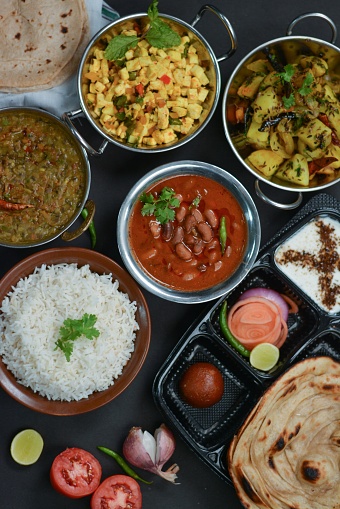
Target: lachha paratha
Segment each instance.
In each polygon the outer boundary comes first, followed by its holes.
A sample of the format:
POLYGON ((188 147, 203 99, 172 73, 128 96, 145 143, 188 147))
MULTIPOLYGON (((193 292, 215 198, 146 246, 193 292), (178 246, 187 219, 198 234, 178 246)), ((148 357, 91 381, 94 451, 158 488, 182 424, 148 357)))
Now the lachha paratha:
POLYGON ((229 471, 238 495, 245 508, 253 509, 340 509, 340 364, 328 357, 317 357, 307 359, 295 365, 281 376, 266 392, 252 411, 231 443, 228 454, 229 471))
POLYGON ((0 61, 1 65, 0 82, 0 91, 15 93, 45 89, 53 87, 60 84, 73 74, 78 64, 82 53, 90 37, 89 22, 84 0, 8 0, 0 5, 0 61))

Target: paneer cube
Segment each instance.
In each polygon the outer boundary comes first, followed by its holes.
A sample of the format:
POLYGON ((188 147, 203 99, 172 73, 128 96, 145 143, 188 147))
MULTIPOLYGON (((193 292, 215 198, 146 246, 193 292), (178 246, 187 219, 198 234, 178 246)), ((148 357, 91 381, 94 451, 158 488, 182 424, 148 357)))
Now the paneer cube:
POLYGON ((194 65, 191 70, 192 74, 198 79, 201 85, 205 85, 209 84, 209 80, 205 73, 203 68, 199 65, 194 65))
POLYGON ((141 69, 141 65, 138 57, 133 59, 126 62, 126 68, 128 72, 136 71, 140 69, 141 69))
POLYGON ((157 110, 158 118, 157 127, 160 129, 165 129, 168 127, 169 123, 169 110, 167 106, 163 106, 165 107, 158 107, 157 110))
POLYGON ((187 108, 188 112, 188 116, 193 119, 199 119, 201 115, 203 108, 201 105, 194 103, 189 103, 187 108))

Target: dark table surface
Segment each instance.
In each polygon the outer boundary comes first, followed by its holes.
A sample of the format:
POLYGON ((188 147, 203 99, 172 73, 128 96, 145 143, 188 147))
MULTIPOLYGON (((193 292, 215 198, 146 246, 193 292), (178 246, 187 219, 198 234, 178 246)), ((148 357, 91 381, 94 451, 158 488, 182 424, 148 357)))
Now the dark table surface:
MULTIPOLYGON (((54 491, 49 482, 49 468, 55 456, 67 447, 78 446, 97 454, 96 445, 103 444, 119 451, 130 427, 139 426, 152 432, 164 419, 155 406, 152 394, 152 383, 159 369, 183 334, 208 304, 184 305, 165 301, 144 291, 152 319, 152 332, 150 350, 140 373, 126 391, 113 401, 100 409, 79 416, 65 417, 43 415, 22 406, 0 389, 0 506, 7 509, 70 508, 89 508, 89 499, 73 500, 65 498, 54 491), (41 457, 35 465, 28 467, 19 466, 11 458, 9 450, 12 437, 22 429, 31 427, 39 431, 44 438, 45 446, 41 457)), ((213 4, 226 15, 234 27, 238 40, 238 49, 230 59, 220 63, 222 82, 221 98, 213 118, 203 132, 189 143, 177 149, 158 154, 142 154, 109 145, 101 157, 91 158, 92 178, 90 196, 96 203, 97 250, 122 264, 116 243, 116 220, 121 203, 132 185, 146 172, 162 164, 185 159, 201 160, 221 167, 236 176, 252 195, 260 215, 262 232, 262 246, 298 211, 283 211, 266 204, 256 196, 254 189, 254 177, 244 169, 232 152, 224 135, 222 120, 222 94, 230 74, 243 57, 255 47, 265 42, 285 35, 288 24, 297 16, 307 11, 320 11, 331 17, 336 24, 340 26, 340 11, 335 0, 309 0, 308 5, 303 0, 288 0, 277 2, 270 0, 246 1, 242 3, 236 0, 214 0, 213 4)), ((180 485, 175 486, 159 478, 150 486, 142 485, 143 508, 186 509, 197 507, 204 509, 241 508, 233 488, 220 478, 198 458, 174 430, 178 442, 173 458, 180 466, 179 479, 180 485)), ((208 12, 196 27, 210 43, 217 56, 225 53, 229 44, 225 31, 213 15, 208 12)), ((192 21, 203 4, 200 0, 161 0, 158 10, 188 22, 192 21)), ((41 249, 11 249, 0 247, 0 277, 19 260, 41 249)), ((329 41, 331 36, 329 27, 322 21, 311 19, 295 28, 294 35, 310 35, 329 41)), ((134 0, 109 0, 121 16, 146 11, 149 2, 134 0)), ((297 195, 266 186, 266 192, 271 197, 285 202, 292 201, 297 195)), ((121 472, 118 466, 109 458, 100 457, 104 477, 121 472)), ((72 244, 89 249, 89 237, 85 234, 72 244)), ((340 199, 340 184, 328 188, 325 192, 340 199)), ((317 193, 303 193, 303 206, 317 193)), ((85 125, 90 141, 97 142, 95 133, 85 125)), ((66 245, 59 239, 42 248, 66 245)))

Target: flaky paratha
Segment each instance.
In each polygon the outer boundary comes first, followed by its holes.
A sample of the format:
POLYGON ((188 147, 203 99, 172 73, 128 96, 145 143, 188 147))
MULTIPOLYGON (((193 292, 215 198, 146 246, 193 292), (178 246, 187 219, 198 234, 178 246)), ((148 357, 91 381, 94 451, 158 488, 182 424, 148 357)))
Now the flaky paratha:
POLYGON ((84 0, 8 0, 0 4, 0 61, 1 65, 0 82, 0 91, 16 93, 50 88, 60 84, 73 74, 90 36, 88 17, 84 0))
POLYGON ((340 509, 340 364, 328 357, 317 357, 305 360, 297 364, 289 370, 272 385, 263 396, 248 417, 230 445, 228 457, 230 475, 242 504, 249 509, 340 509))

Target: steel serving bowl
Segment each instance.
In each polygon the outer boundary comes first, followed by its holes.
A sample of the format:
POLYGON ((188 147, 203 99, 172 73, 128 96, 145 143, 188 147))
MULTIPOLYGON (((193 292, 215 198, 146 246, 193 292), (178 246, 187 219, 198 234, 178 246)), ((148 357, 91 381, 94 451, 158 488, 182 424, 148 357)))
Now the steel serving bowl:
POLYGON ((225 294, 233 289, 247 274, 256 260, 260 244, 261 232, 259 216, 253 200, 247 191, 239 181, 225 170, 213 165, 204 162, 185 160, 160 166, 149 172, 132 187, 122 204, 119 212, 117 226, 117 240, 120 253, 126 268, 138 283, 148 291, 164 299, 185 304, 199 303, 215 299, 225 294), (149 276, 142 268, 135 258, 129 244, 129 221, 135 205, 140 195, 154 184, 167 178, 180 175, 197 175, 209 178, 219 183, 231 193, 240 205, 246 220, 247 232, 247 240, 242 261, 233 273, 225 280, 209 288, 195 291, 187 291, 177 290, 164 285, 149 276))
POLYGON ((245 160, 251 151, 250 147, 240 146, 237 142, 238 129, 227 120, 227 108, 235 98, 235 92, 238 88, 251 73, 247 66, 258 59, 264 59, 269 52, 282 56, 286 59, 287 63, 300 55, 316 55, 326 59, 329 66, 329 71, 340 79, 340 51, 334 44, 337 34, 336 26, 330 18, 320 13, 306 13, 293 20, 288 27, 286 36, 272 40, 263 44, 247 54, 237 66, 229 79, 224 92, 222 104, 222 118, 226 137, 234 153, 245 169, 251 172, 256 178, 255 189, 258 196, 271 205, 284 209, 292 209, 298 207, 302 201, 302 193, 320 191, 340 182, 340 172, 335 173, 335 178, 326 179, 322 184, 305 187, 286 182, 274 177, 270 179, 266 177, 254 167, 250 166, 245 160), (323 19, 330 25, 332 32, 332 39, 331 43, 312 37, 298 36, 291 36, 293 27, 300 21, 312 16, 323 19), (260 181, 279 189, 298 193, 297 199, 287 204, 274 201, 265 194, 260 187, 260 181))
POLYGON ((100 407, 111 401, 124 391, 136 377, 144 362, 149 348, 151 331, 150 315, 144 296, 130 275, 114 261, 104 255, 92 250, 81 248, 68 247, 64 248, 51 248, 36 253, 24 259, 11 268, 3 277, 0 282, 0 307, 5 297, 18 282, 22 278, 29 276, 38 267, 45 265, 77 263, 78 267, 89 265, 91 271, 100 274, 112 274, 112 280, 119 281, 119 290, 127 294, 131 302, 135 301, 137 306, 136 319, 140 329, 136 332, 135 347, 131 357, 123 369, 122 373, 108 389, 98 392, 94 392, 86 398, 75 401, 64 401, 50 400, 18 382, 14 376, 8 369, 0 357, 0 386, 12 397, 17 401, 27 407, 38 412, 53 415, 72 415, 84 413, 100 407))
POLYGON ((132 29, 137 22, 142 28, 148 24, 149 19, 146 13, 133 14, 117 20, 106 26, 97 33, 90 42, 84 53, 79 66, 77 82, 80 104, 81 109, 64 113, 64 117, 79 140, 90 154, 97 155, 102 153, 109 142, 132 151, 149 153, 165 151, 178 147, 189 141, 201 132, 210 120, 216 108, 219 99, 221 84, 219 62, 228 58, 234 53, 237 43, 233 28, 227 18, 215 7, 211 5, 204 5, 199 11, 191 25, 177 18, 162 13, 159 17, 180 34, 187 34, 197 49, 200 61, 204 61, 207 67, 206 72, 210 82, 208 98, 203 104, 203 111, 199 120, 196 120, 189 133, 173 142, 161 145, 151 146, 137 146, 127 143, 118 136, 112 135, 104 129, 99 120, 94 118, 88 105, 86 97, 89 90, 90 80, 85 76, 98 43, 107 36, 111 37, 120 34, 123 29, 132 29), (230 50, 217 58, 208 42, 194 27, 207 10, 216 15, 226 29, 231 42, 230 50), (79 116, 85 116, 92 126, 104 139, 98 150, 94 149, 81 135, 74 126, 73 119, 79 116))
POLYGON ((70 241, 76 238, 87 229, 94 216, 95 210, 95 206, 92 200, 88 200, 88 196, 91 182, 91 174, 90 165, 87 153, 72 133, 68 126, 59 118, 53 114, 44 110, 32 107, 20 107, 1 108, 0 114, 5 116, 11 114, 26 114, 37 118, 43 122, 45 121, 58 128, 62 133, 63 139, 67 140, 76 151, 81 163, 82 169, 85 175, 85 181, 83 194, 78 204, 74 207, 74 211, 72 215, 69 219, 59 230, 52 234, 36 240, 19 242, 3 241, 0 240, 0 246, 16 248, 26 248, 35 247, 52 241, 60 236, 64 241, 70 241), (85 206, 88 211, 88 216, 81 226, 74 231, 68 231, 81 213, 85 206))

